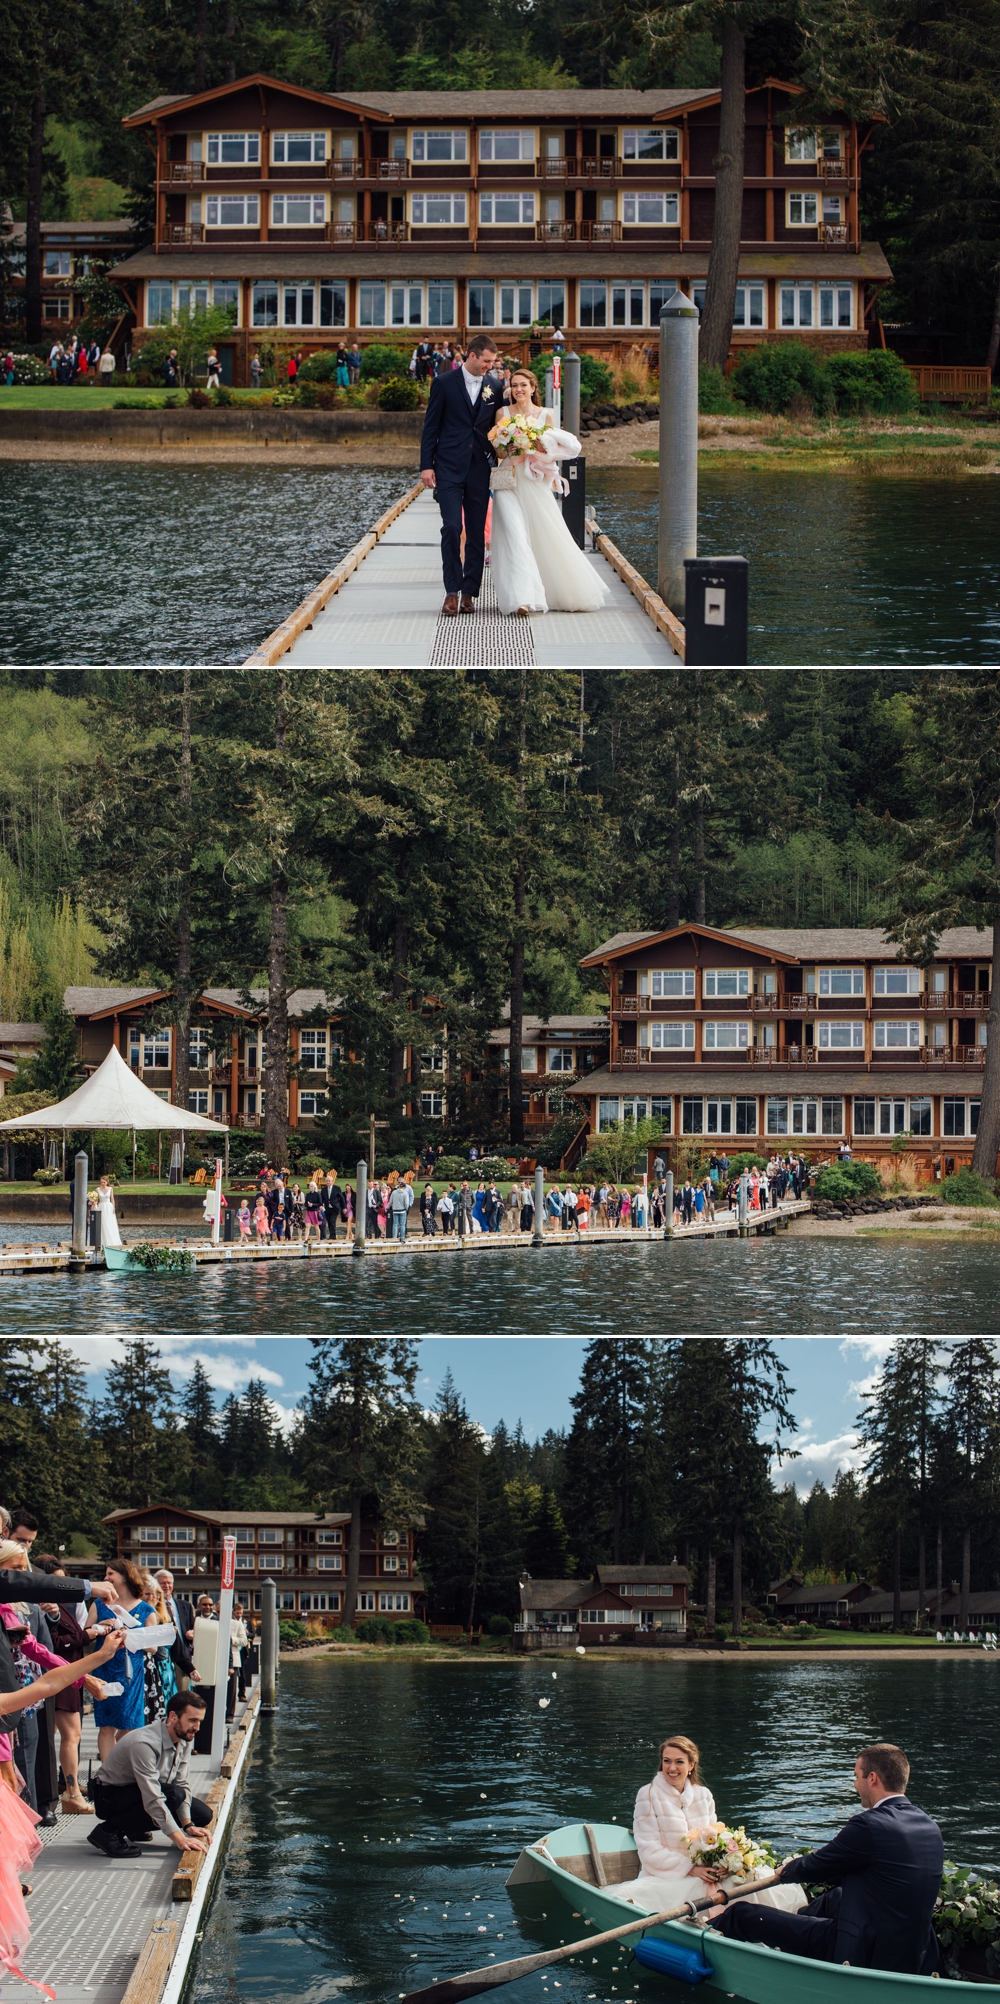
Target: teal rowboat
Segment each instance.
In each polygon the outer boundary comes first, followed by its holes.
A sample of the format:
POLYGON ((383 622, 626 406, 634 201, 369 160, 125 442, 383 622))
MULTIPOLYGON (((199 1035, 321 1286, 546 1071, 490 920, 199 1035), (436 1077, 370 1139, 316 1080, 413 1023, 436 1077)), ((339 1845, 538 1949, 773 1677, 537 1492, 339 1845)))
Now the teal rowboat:
MULTIPOLYGON (((658 1924, 649 1934, 684 1950, 697 1952, 711 1968, 700 1986, 755 2004, 920 2004, 941 1999, 940 1980, 815 1961, 768 1948, 733 1941, 688 1921, 658 1924)), ((643 1908, 615 1894, 639 1874, 638 1854, 632 1832, 618 1825, 591 1824, 607 1885, 599 1886, 585 1824, 575 1824, 558 1829, 523 1850, 506 1883, 511 1888, 548 1880, 574 1912, 608 1930, 642 1914, 643 1908)), ((948 1982, 946 1999, 982 1998, 983 1982, 948 1982)), ((702 1892, 696 1881, 695 1898, 702 1892)))

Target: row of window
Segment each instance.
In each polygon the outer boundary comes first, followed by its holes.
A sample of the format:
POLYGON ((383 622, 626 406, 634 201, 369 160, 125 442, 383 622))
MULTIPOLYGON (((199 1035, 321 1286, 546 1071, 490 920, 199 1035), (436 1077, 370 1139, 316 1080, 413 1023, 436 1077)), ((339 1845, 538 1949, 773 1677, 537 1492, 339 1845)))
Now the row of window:
MULTIPOLYGON (((533 160, 540 147, 546 158, 562 158, 566 147, 567 129, 543 130, 534 127, 486 128, 477 133, 479 161, 509 164, 533 160)), ((461 128, 393 129, 388 134, 389 158, 427 164, 466 163, 470 160, 470 130, 461 128)), ((355 157, 357 134, 324 130, 271 132, 271 159, 274 164, 313 164, 325 162, 331 149, 341 160, 355 157)), ((647 128, 611 128, 600 133, 597 146, 611 142, 625 161, 659 163, 680 160, 680 129, 656 126, 647 128)), ((252 166, 261 162, 261 134, 259 130, 191 136, 188 141, 189 160, 199 162, 204 158, 209 166, 252 166)), ((839 129, 786 128, 785 159, 790 165, 843 160, 843 132, 839 129)))
MULTIPOLYGON (((258 1544, 269 1547, 306 1541, 306 1532, 300 1529, 268 1527, 226 1527, 225 1534, 235 1538, 237 1546, 258 1544)), ((207 1543, 207 1531, 204 1527, 186 1526, 172 1526, 165 1530, 163 1526, 141 1525, 132 1534, 140 1545, 169 1543, 180 1544, 207 1543)), ((342 1530, 336 1529, 319 1529, 315 1534, 315 1541, 318 1545, 340 1547, 343 1542, 342 1530)), ((388 1532, 383 1535, 382 1544, 395 1547, 399 1542, 399 1532, 388 1532)))
MULTIPOLYGON (((897 1135, 906 1132, 925 1138, 933 1134, 933 1102, 929 1096, 910 1097, 865 1095, 853 1097, 851 1131, 855 1138, 897 1135)), ((764 1131, 768 1136, 811 1135, 841 1136, 845 1134, 845 1101, 839 1096, 770 1095, 766 1098, 764 1131)), ((681 1098, 681 1133, 692 1134, 751 1136, 760 1132, 757 1096, 696 1096, 681 1098)), ((669 1097, 601 1095, 598 1101, 598 1131, 605 1131, 620 1121, 656 1120, 665 1135, 673 1132, 673 1100, 669 1097)), ((947 1137, 975 1136, 978 1125, 980 1098, 948 1096, 941 1100, 941 1134, 947 1137)))
MULTIPOLYGON (((538 195, 535 190, 505 190, 479 193, 478 218, 481 228, 534 226, 536 222, 561 223, 566 219, 563 195, 538 195)), ((626 191, 599 197, 597 220, 632 227, 680 228, 679 194, 661 191, 626 191)), ((354 196, 328 198, 326 192, 300 191, 271 194, 269 223, 274 227, 321 228, 330 220, 352 223, 358 215, 354 196)), ((190 197, 188 204, 188 220, 192 227, 259 229, 261 210, 259 193, 233 193, 190 197)), ((400 196, 400 219, 416 227, 468 227, 470 197, 463 191, 433 191, 400 196), (404 217, 403 204, 408 201, 408 216, 404 217)), ((845 206, 840 195, 786 192, 786 225, 791 228, 842 224, 845 206)))
MULTIPOLYGON (((165 1026, 150 1030, 134 1027, 129 1028, 129 1063, 136 1071, 170 1068, 172 1028, 165 1026)), ((215 1053, 221 1062, 228 1062, 233 1055, 230 1042, 231 1032, 227 1030, 214 1039, 210 1031, 202 1026, 189 1029, 189 1065, 195 1069, 206 1069, 215 1053)), ((338 1058, 342 1048, 335 1040, 332 1044, 326 1028, 304 1029, 299 1032, 299 1062, 304 1068, 327 1071, 328 1053, 338 1058)), ((244 1062, 252 1069, 262 1068, 266 1058, 266 1039, 262 1031, 259 1036, 248 1033, 244 1040, 244 1062)))
MULTIPOLYGON (((641 1022, 640 1027, 640 1044, 642 1048, 669 1050, 693 1050, 695 1046, 695 1024, 692 1020, 673 1022, 641 1022)), ((842 1049, 865 1050, 865 1025, 862 1019, 838 1021, 822 1019, 813 1024, 814 1047, 831 1050, 842 1049)), ((919 1020, 884 1019, 873 1022, 873 1046, 875 1050, 918 1049, 924 1040, 924 1024, 919 1020)), ((704 1022, 702 1042, 704 1051, 747 1049, 754 1039, 750 1022, 736 1020, 725 1022, 704 1022)), ((936 1049, 948 1046, 947 1024, 940 1022, 932 1025, 928 1040, 936 1049)), ((988 1025, 982 1022, 977 1025, 977 1041, 985 1046, 988 1025)), ((772 1046, 775 1040, 773 1026, 767 1026, 763 1040, 772 1046)))
MULTIPOLYGON (((750 968, 705 969, 702 975, 702 994, 707 999, 739 998, 754 993, 774 994, 777 990, 777 976, 772 973, 760 973, 750 968)), ((804 993, 830 997, 865 996, 865 968, 837 966, 804 970, 804 993)), ((695 969, 665 969, 639 972, 638 993, 664 999, 694 998, 695 994, 695 969)), ((906 996, 923 992, 921 968, 897 964, 872 968, 873 993, 877 996, 906 996)), ((928 985, 931 992, 942 993, 948 989, 948 969, 930 969, 928 985)))

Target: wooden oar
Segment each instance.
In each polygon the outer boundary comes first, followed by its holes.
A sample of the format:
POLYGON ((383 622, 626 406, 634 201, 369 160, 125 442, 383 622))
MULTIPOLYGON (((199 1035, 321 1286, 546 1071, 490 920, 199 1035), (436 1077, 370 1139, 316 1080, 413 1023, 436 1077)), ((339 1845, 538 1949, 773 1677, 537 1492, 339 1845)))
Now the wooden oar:
POLYGON ((669 1911, 648 1915, 615 1929, 561 1946, 554 1950, 501 1963, 437 1982, 405 1998, 404 2004, 455 2004, 493 1988, 501 1986, 553 1964, 570 1958, 579 1952, 607 1944, 666 1922, 683 1918, 759 1891, 777 1882, 778 1874, 746 1888, 743 1893, 719 1894, 687 1902, 669 1911))

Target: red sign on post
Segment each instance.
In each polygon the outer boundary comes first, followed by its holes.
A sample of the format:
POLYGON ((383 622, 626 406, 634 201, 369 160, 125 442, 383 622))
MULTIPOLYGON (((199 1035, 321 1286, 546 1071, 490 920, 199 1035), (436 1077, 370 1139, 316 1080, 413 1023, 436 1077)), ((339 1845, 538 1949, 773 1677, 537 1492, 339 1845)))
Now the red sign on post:
POLYGON ((223 1591, 233 1590, 235 1582, 235 1572, 236 1540, 234 1536, 225 1536, 223 1540, 223 1552, 221 1585, 223 1591))

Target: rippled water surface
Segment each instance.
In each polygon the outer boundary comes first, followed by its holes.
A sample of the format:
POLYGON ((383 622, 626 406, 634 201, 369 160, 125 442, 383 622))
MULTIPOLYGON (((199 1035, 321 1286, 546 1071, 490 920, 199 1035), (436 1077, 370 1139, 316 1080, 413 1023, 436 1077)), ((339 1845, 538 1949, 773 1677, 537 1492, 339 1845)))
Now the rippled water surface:
MULTIPOLYGON (((288 1663, 282 1670, 279 1715, 263 1723, 236 1815, 228 1857, 204 1922, 203 1943, 190 1995, 200 2004, 326 2004, 346 1993, 395 2004, 401 1994, 485 1963, 556 1946, 584 1930, 549 1887, 504 1892, 504 1881, 522 1846, 565 1821, 630 1821, 636 1791, 655 1771, 655 1746, 671 1731, 696 1738, 719 1813, 790 1852, 828 1840, 857 1806, 849 1781, 855 1752, 872 1739, 894 1739, 911 1757, 911 1797, 942 1823, 947 1857, 992 1866, 1000 1853, 997 1782, 1000 1682, 996 1659, 974 1659, 913 1665, 559 1661, 556 1672, 543 1661, 435 1665, 398 1661, 288 1663)), ((548 1990, 552 2004, 619 2004, 664 1996, 664 1982, 605 1949, 585 1971, 567 1966, 507 1994, 526 2003, 548 1990)))
MULTIPOLYGON (((414 477, 405 469, 7 463, 0 466, 0 650, 9 663, 238 663, 294 608, 414 477)), ((1000 479, 751 472, 733 461, 701 468, 700 539, 703 553, 747 555, 751 568, 751 659, 762 664, 980 664, 1000 661, 1000 479)), ((656 467, 592 471, 588 488, 603 527, 648 578, 656 579, 656 467)))
MULTIPOLYGON (((360 1329, 401 1334, 718 1333, 733 1330, 796 1333, 1000 1333, 1000 1264, 995 1246, 948 1242, 880 1244, 856 1239, 782 1239, 561 1247, 443 1255, 264 1264, 237 1271, 219 1265, 189 1276, 89 1274, 4 1279, 2 1286, 8 1325, 26 1334, 75 1333, 301 1334, 349 1333, 360 1329)), ((9 1239, 32 1237, 27 1228, 3 1227, 9 1239)))

